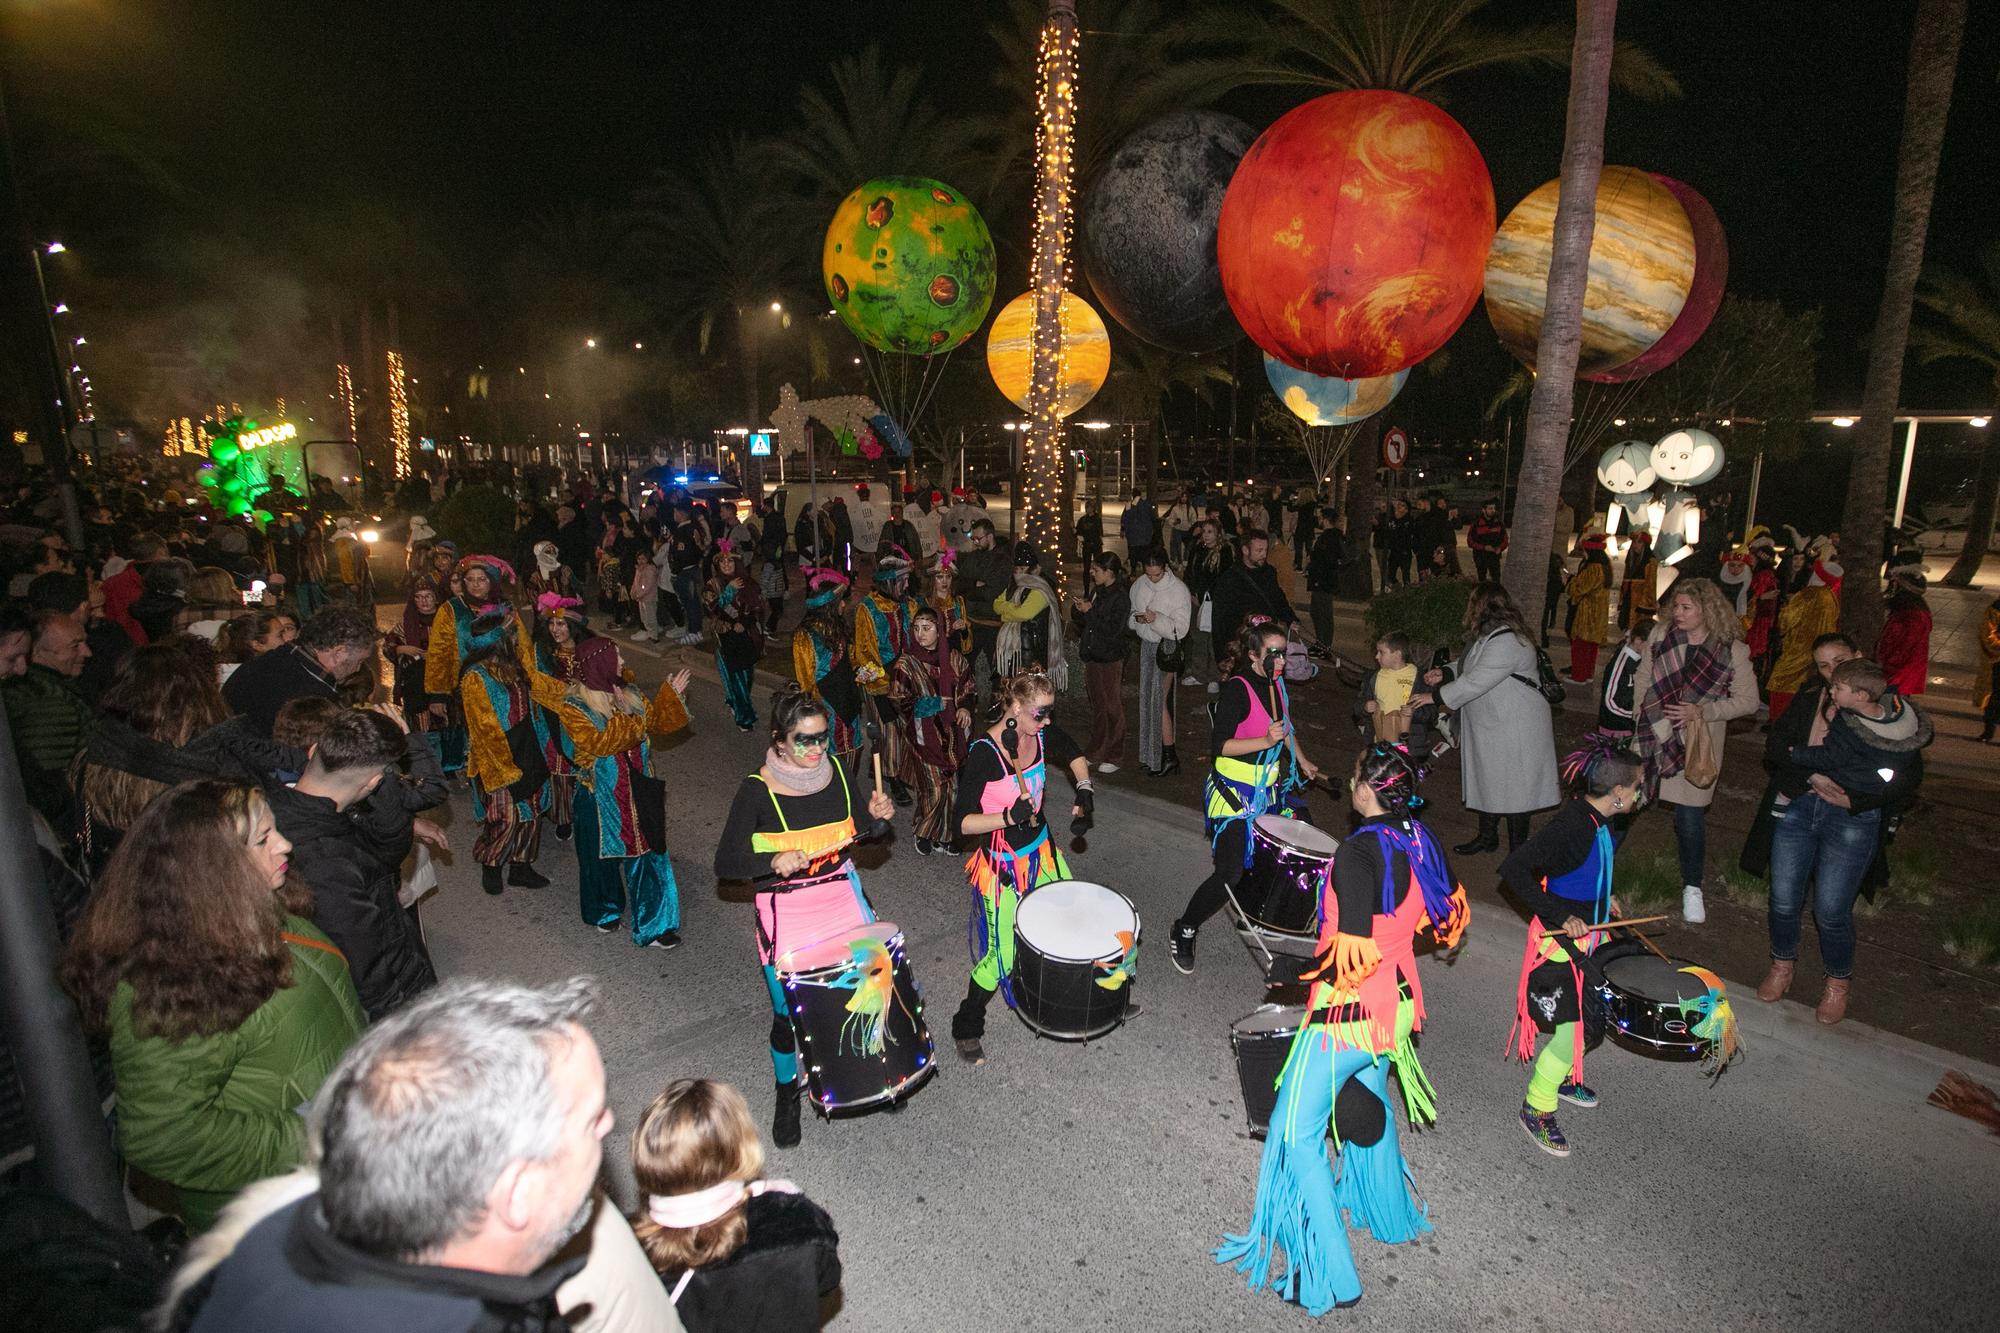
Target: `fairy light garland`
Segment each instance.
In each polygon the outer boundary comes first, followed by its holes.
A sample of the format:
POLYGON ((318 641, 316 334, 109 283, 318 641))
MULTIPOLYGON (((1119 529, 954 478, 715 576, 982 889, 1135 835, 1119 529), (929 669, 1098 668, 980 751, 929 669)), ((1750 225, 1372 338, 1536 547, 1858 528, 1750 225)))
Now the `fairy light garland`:
POLYGON ((1069 278, 1079 37, 1072 0, 1051 0, 1049 20, 1041 32, 1038 51, 1035 217, 1031 269, 1034 312, 1029 338, 1030 378, 1023 463, 1024 533, 1042 552, 1055 554, 1047 573, 1059 591, 1064 585, 1060 507, 1065 430, 1059 404, 1067 365, 1061 309, 1069 278))
POLYGON ((391 350, 387 353, 388 369, 388 392, 390 412, 390 438, 392 454, 393 476, 398 479, 407 478, 411 473, 410 434, 410 418, 403 356, 399 351, 391 350))
POLYGON ((336 366, 337 392, 337 402, 340 422, 344 428, 344 438, 351 443, 357 439, 356 427, 357 423, 354 387, 351 366, 342 362, 336 366))

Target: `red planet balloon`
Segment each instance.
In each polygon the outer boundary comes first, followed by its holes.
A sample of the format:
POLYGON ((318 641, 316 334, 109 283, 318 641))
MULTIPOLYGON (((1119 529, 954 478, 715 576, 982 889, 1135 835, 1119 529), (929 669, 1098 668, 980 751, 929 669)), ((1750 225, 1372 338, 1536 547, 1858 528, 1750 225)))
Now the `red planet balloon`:
POLYGON ((1406 94, 1379 89, 1329 93, 1288 112, 1261 135, 1246 153, 1225 194, 1218 225, 1217 254, 1225 295, 1242 328, 1261 349, 1291 366, 1319 375, 1356 379, 1392 374, 1425 359, 1449 339, 1481 297, 1485 262, 1496 227, 1491 177, 1478 149, 1460 125, 1434 104, 1406 94))
POLYGON ((1658 173, 1650 173, 1681 204, 1691 225, 1695 249, 1695 269, 1688 295, 1678 315, 1657 342, 1636 358, 1609 370, 1581 377, 1609 383, 1625 382, 1665 368, 1693 346, 1707 329, 1722 300, 1727 279, 1728 255, 1726 236, 1716 214, 1705 198, 1685 183, 1658 173))

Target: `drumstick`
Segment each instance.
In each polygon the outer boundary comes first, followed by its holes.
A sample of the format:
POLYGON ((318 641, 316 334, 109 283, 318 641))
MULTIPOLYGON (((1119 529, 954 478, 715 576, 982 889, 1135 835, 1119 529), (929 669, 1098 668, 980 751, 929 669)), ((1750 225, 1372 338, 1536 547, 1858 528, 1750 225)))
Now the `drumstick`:
POLYGON ((1671 919, 1669 915, 1662 914, 1647 917, 1610 920, 1589 926, 1592 932, 1607 932, 1615 928, 1631 928, 1647 924, 1651 924, 1671 919))
POLYGON ((1637 939, 1653 954, 1662 961, 1670 963, 1674 961, 1656 947, 1648 937, 1638 930, 1627 927, 1631 935, 1637 939))
POLYGON ((873 764, 875 793, 880 796, 883 792, 883 779, 880 752, 875 752, 872 756, 873 764))

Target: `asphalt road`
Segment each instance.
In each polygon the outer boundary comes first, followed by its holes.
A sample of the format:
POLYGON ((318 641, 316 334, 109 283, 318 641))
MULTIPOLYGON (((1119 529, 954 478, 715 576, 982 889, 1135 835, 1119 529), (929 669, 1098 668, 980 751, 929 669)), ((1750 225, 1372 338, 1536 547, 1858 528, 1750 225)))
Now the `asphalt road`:
MULTIPOLYGON (((1993 1329, 2000 1288, 2000 1141, 1922 1101, 1947 1066, 2000 1086, 2000 1072, 1852 1024, 1821 1031, 1804 1008, 1739 998, 1749 1054, 1713 1086, 1694 1069, 1605 1048, 1588 1060, 1601 1107, 1563 1112, 1574 1155, 1562 1162, 1535 1150, 1515 1121, 1527 1071, 1502 1059, 1524 930, 1493 911, 1475 917, 1461 957, 1421 962, 1430 1016, 1421 1055, 1438 1092, 1441 1123, 1404 1141, 1436 1231, 1395 1249, 1351 1232, 1366 1296, 1324 1322, 1382 1329, 1993 1329)), ((1211 1246, 1247 1221, 1261 1144, 1245 1135, 1228 1025, 1260 1003, 1260 972, 1220 920, 1202 933, 1198 973, 1184 978, 1167 964, 1165 930, 1208 860, 1194 813, 1111 790, 1075 871, 1129 895, 1147 923, 1135 994, 1146 1011, 1129 1026, 1087 1047, 1038 1039, 996 1003, 988 1031, 989 1064, 971 1070, 949 1055, 948 1014, 965 986, 967 890, 956 859, 916 856, 902 818, 894 844, 858 858, 878 913, 904 928, 944 1060, 903 1111, 825 1122, 808 1112, 803 1145, 772 1157, 771 1174, 792 1178, 832 1212, 842 1236, 845 1304, 832 1327, 916 1329, 1308 1328, 1312 1322, 1209 1258, 1211 1246)), ((540 863, 554 885, 487 898, 463 849, 424 914, 439 973, 496 975, 538 982, 589 972, 603 981, 606 1006, 597 1023, 619 1122, 606 1152, 613 1194, 633 1202, 623 1138, 646 1101, 673 1077, 702 1075, 734 1081, 769 1124, 768 1004, 753 958, 751 912, 740 888, 720 896, 709 865, 735 780, 756 765, 763 741, 733 729, 710 668, 694 686, 692 733, 661 749, 686 942, 678 951, 637 950, 627 935, 601 936, 578 919, 572 849, 545 837, 540 863)), ((470 846, 469 804, 456 800, 454 841, 470 846)), ((659 662, 636 657, 642 676, 657 678, 659 662)))

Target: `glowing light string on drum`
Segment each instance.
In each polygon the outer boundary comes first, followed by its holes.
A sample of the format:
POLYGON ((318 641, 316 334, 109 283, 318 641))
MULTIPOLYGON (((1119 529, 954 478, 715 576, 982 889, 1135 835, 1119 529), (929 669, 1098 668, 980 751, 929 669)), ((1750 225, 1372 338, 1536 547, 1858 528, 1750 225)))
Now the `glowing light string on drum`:
MULTIPOLYGON (((1037 63, 1037 103, 1036 180, 1031 268, 1034 315, 1030 335, 1029 419, 1023 443, 1024 536, 1041 551, 1058 554, 1063 550, 1060 499, 1066 441, 1060 402, 1067 371, 1061 303, 1071 283, 1069 253, 1072 230, 1074 149, 1079 39, 1073 0, 1050 0, 1048 21, 1041 31, 1037 63)), ((1059 593, 1065 586, 1064 562, 1056 557, 1049 572, 1059 593)))

